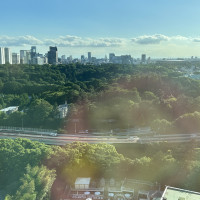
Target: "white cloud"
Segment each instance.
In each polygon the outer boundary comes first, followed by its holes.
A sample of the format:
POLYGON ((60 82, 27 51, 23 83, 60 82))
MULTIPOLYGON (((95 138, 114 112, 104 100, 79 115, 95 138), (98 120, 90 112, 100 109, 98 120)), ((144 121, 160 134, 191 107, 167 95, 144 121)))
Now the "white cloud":
POLYGON ((154 34, 156 35, 147 35, 141 36, 134 38, 132 38, 132 41, 136 43, 144 45, 151 44, 158 44, 162 42, 163 41, 169 41, 170 38, 167 36, 159 34, 154 34))
POLYGON ((0 45, 3 46, 18 46, 33 45, 42 45, 43 43, 42 41, 32 36, 28 35, 24 36, 11 37, 7 36, 0 36, 0 45))
POLYGON ((169 39, 171 40, 178 41, 191 41, 191 38, 190 37, 180 36, 182 35, 176 35, 178 36, 173 36, 169 39))
POLYGON ((60 36, 59 38, 53 39, 45 39, 44 44, 47 45, 51 45, 53 44, 62 47, 115 47, 123 45, 124 41, 124 39, 118 38, 100 38, 96 39, 92 38, 83 38, 75 36, 65 35, 67 36, 60 36))
POLYGON ((182 35, 172 36, 168 36, 160 34, 154 34, 156 35, 151 35, 137 36, 139 37, 132 38, 132 42, 142 45, 159 44, 162 42, 174 43, 174 44, 178 42, 180 43, 181 42, 200 42, 200 38, 196 38, 181 36, 182 35))
POLYGON ((195 38, 194 37, 193 42, 200 42, 200 38, 195 38))
POLYGON ((27 36, 19 36, 15 37, 5 36, 0 36, 0 46, 19 46, 32 45, 36 45, 47 46, 54 45, 62 47, 119 47, 125 45, 127 41, 127 39, 121 38, 86 38, 75 36, 67 35, 65 36, 61 36, 57 38, 51 39, 52 38, 47 38, 43 40, 37 38, 29 35, 25 35, 27 36))
POLYGON ((153 56, 178 56, 191 54, 196 55, 200 50, 200 37, 187 37, 179 35, 174 36, 170 36, 159 34, 155 34, 153 35, 144 35, 132 38, 102 37, 97 38, 85 37, 81 37, 70 35, 61 36, 54 38, 38 38, 29 35, 12 37, 8 36, 0 36, 0 47, 11 47, 15 51, 19 51, 23 46, 27 46, 36 45, 40 51, 46 52, 49 46, 55 46, 59 47, 59 53, 68 54, 81 54, 88 51, 91 51, 98 55, 104 55, 113 52, 117 54, 125 54, 138 55, 142 53, 146 53, 153 56))

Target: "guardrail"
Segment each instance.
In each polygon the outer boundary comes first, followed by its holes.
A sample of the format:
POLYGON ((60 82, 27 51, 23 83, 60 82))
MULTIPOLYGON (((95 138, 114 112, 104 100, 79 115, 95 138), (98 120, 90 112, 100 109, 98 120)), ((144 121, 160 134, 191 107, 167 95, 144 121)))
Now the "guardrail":
POLYGON ((57 130, 46 129, 30 128, 16 127, 4 126, 0 126, 0 131, 5 131, 20 132, 27 133, 31 133, 38 134, 36 133, 41 134, 41 133, 43 134, 56 133, 57 135, 57 130))

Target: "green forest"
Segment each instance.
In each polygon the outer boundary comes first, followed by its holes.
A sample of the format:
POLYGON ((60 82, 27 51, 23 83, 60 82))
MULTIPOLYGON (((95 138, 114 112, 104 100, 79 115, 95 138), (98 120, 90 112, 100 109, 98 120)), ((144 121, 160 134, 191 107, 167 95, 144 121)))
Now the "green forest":
MULTIPOLYGON (((7 126, 22 127, 22 121, 24 127, 55 129, 65 133, 73 133, 72 129, 73 119, 78 119, 80 123, 77 123, 77 130, 93 130, 102 131, 143 127, 151 127, 153 131, 160 134, 177 133, 193 133, 200 130, 200 81, 184 77, 182 72, 178 71, 182 67, 192 67, 190 62, 170 64, 161 63, 145 65, 128 65, 104 64, 96 66, 88 64, 84 65, 79 63, 74 64, 50 66, 52 65, 0 65, 0 109, 10 106, 19 106, 19 111, 8 115, 0 111, 0 126, 7 126), (68 116, 64 119, 59 119, 57 106, 63 104, 67 102, 69 106, 68 116)), ((199 68, 199 62, 195 65, 199 68)))
POLYGON ((200 177, 200 144, 193 141, 189 143, 172 144, 166 143, 146 144, 112 145, 100 143, 101 144, 91 144, 75 142, 62 147, 56 146, 49 146, 42 143, 31 141, 27 139, 18 139, 14 140, 0 139, 0 157, 1 161, 0 166, 0 192, 6 196, 6 200, 35 200, 58 199, 62 195, 67 184, 73 184, 77 177, 90 177, 96 179, 103 177, 106 178, 113 178, 118 179, 131 178, 161 183, 163 189, 167 185, 199 191, 200 177))
MULTIPOLYGON (((12 106, 19 106, 19 110, 11 114, 0 112, 0 126, 10 126, 21 127, 23 122, 23 127, 57 129, 61 133, 73 133, 73 120, 77 119, 77 130, 91 130, 98 131, 103 133, 112 129, 114 134, 116 130, 122 130, 131 128, 150 127, 157 134, 192 133, 200 132, 200 81, 186 78, 180 70, 182 66, 190 68, 192 64, 187 62, 170 64, 162 63, 143 65, 128 65, 104 64, 96 66, 88 64, 51 65, 0 65, 0 109, 12 106), (66 102, 69 106, 69 111, 66 119, 59 119, 58 114, 58 106, 66 102)), ((19 138, 14 140, 0 139, 0 192, 9 200, 38 200, 57 199, 64 190, 66 184, 72 184, 77 177, 108 178, 112 177, 121 179, 125 178, 131 178, 161 183, 162 187, 169 185, 199 191, 200 177, 200 143, 194 140, 187 143, 166 143, 113 145, 103 144, 72 143, 64 146, 51 146, 19 138)), ((195 63, 199 67, 200 63, 195 63)))

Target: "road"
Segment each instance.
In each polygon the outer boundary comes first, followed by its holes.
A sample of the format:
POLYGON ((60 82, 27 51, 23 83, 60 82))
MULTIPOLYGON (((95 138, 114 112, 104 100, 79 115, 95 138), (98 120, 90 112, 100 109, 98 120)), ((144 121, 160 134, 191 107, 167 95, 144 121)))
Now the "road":
POLYGON ((136 136, 107 136, 77 135, 68 135, 58 134, 58 136, 38 135, 33 135, 16 133, 0 132, 0 139, 5 139, 12 138, 10 139, 23 138, 27 138, 33 141, 37 141, 42 142, 46 144, 53 145, 63 145, 77 141, 81 142, 94 143, 108 143, 112 144, 117 143, 140 143, 144 144, 146 143, 163 142, 176 143, 184 142, 188 142, 192 140, 200 141, 200 134, 190 134, 170 135, 165 135, 147 136, 149 137, 141 136, 140 138, 136 136))

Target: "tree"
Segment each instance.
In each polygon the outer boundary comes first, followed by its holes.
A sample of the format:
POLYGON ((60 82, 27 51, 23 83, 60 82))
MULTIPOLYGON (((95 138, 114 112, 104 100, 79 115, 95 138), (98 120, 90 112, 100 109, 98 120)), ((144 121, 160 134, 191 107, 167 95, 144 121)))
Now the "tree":
POLYGON ((48 170, 45 166, 41 166, 31 167, 29 164, 26 168, 26 173, 21 179, 21 185, 17 191, 15 195, 8 197, 11 200, 43 200, 50 196, 51 188, 56 176, 55 174, 55 170, 48 170))
POLYGON ((151 129, 157 133, 164 134, 170 134, 172 130, 172 124, 170 122, 165 119, 159 120, 161 119, 157 119, 156 121, 155 119, 151 125, 151 129))
POLYGON ((192 133, 199 132, 200 130, 200 112, 196 112, 192 113, 188 113, 181 116, 175 120, 174 125, 177 129, 179 132, 184 133, 192 133))
POLYGON ((30 119, 31 124, 34 126, 40 127, 48 117, 51 113, 53 110, 53 106, 49 103, 43 99, 36 99, 35 102, 34 100, 30 106, 29 110, 27 112, 28 116, 30 119))

